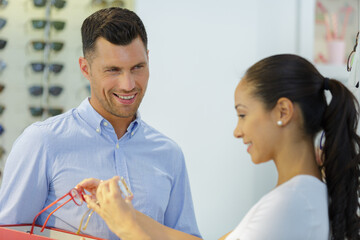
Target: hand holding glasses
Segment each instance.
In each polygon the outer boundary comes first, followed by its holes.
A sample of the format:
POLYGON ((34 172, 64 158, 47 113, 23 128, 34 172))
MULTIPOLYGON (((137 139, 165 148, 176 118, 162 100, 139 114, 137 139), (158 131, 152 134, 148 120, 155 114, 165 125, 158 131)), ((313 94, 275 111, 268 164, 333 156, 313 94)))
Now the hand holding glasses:
MULTIPOLYGON (((75 233, 79 234, 81 231, 81 229, 85 231, 87 227, 90 219, 94 212, 94 210, 90 209, 88 209, 84 214, 81 219, 80 226, 79 224, 78 231, 75 233), (87 216, 87 219, 84 227, 82 229, 82 225, 86 216, 87 216)), ((124 198, 132 199, 133 197, 133 195, 131 191, 126 183, 125 179, 122 176, 118 182, 118 185, 124 198)), ((99 201, 95 202, 99 205, 99 201)), ((101 180, 100 183, 102 182, 101 180)))

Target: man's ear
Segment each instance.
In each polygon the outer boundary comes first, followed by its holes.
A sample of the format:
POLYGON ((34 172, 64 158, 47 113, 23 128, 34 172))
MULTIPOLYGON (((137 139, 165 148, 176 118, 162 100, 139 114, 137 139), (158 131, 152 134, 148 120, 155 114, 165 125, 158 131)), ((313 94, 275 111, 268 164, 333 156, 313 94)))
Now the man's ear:
POLYGON ((90 71, 89 73, 90 67, 89 62, 83 57, 79 57, 79 63, 80 69, 84 77, 88 79, 89 81, 90 79, 90 71))
POLYGON ((274 113, 274 117, 277 125, 281 126, 285 126, 286 125, 290 122, 294 115, 294 105, 292 101, 287 98, 283 97, 279 99, 278 99, 277 103, 274 109, 273 108, 274 113))

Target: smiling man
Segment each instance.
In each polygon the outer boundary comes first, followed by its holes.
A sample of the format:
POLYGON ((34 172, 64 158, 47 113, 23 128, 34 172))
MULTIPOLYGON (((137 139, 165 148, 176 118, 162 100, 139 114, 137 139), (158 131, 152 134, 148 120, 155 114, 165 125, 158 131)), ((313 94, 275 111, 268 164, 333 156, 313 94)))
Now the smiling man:
MULTIPOLYGON (((145 93, 149 77, 149 61, 147 45, 147 36, 143 23, 134 12, 119 8, 101 9, 87 18, 84 22, 81 30, 84 56, 79 58, 80 70, 89 81, 91 88, 91 97, 86 99, 77 107, 65 113, 30 125, 16 141, 7 159, 0 194, 0 224, 10 224, 31 223, 36 214, 45 207, 64 195, 79 182, 86 178, 108 179, 116 175, 123 176, 134 196, 133 202, 134 208, 167 226, 200 237, 195 218, 186 168, 182 151, 176 143, 148 125, 139 117, 138 108, 145 93)), ((71 201, 52 214, 47 225, 76 232, 86 208, 86 203, 79 207, 71 201)), ((84 233, 107 239, 118 239, 108 228, 99 215, 93 215, 84 233)), ((43 225, 49 213, 63 202, 60 203, 47 210, 37 218, 36 224, 43 225)))

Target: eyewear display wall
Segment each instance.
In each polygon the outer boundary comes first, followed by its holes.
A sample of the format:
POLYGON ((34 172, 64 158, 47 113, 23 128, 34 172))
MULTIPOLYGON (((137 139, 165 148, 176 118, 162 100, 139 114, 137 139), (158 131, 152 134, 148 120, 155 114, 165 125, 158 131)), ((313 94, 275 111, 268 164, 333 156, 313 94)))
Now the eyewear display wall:
POLYGON ((77 58, 82 55, 80 28, 83 20, 93 12, 100 9, 100 4, 111 4, 117 1, 105 1, 96 3, 91 0, 0 0, 0 122, 3 133, 0 135, 0 173, 7 156, 1 162, 1 155, 10 152, 12 144, 28 125, 62 113, 70 108, 75 107, 90 94, 89 87, 85 87, 89 82, 82 76, 77 64, 77 58), (5 151, 1 151, 2 146, 5 151))

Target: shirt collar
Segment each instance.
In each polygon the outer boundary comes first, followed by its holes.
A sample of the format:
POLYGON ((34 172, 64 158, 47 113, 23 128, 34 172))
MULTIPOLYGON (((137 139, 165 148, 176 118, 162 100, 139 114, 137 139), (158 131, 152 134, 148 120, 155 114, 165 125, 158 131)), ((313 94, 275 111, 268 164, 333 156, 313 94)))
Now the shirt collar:
MULTIPOLYGON (((91 105, 89 101, 90 99, 91 98, 86 98, 78 107, 78 112, 81 118, 89 124, 94 130, 98 132, 101 131, 101 123, 107 120, 102 117, 91 105)), ((139 111, 137 111, 135 120, 133 120, 130 124, 127 129, 128 132, 132 134, 130 135, 133 136, 138 128, 141 122, 141 117, 139 111)))

